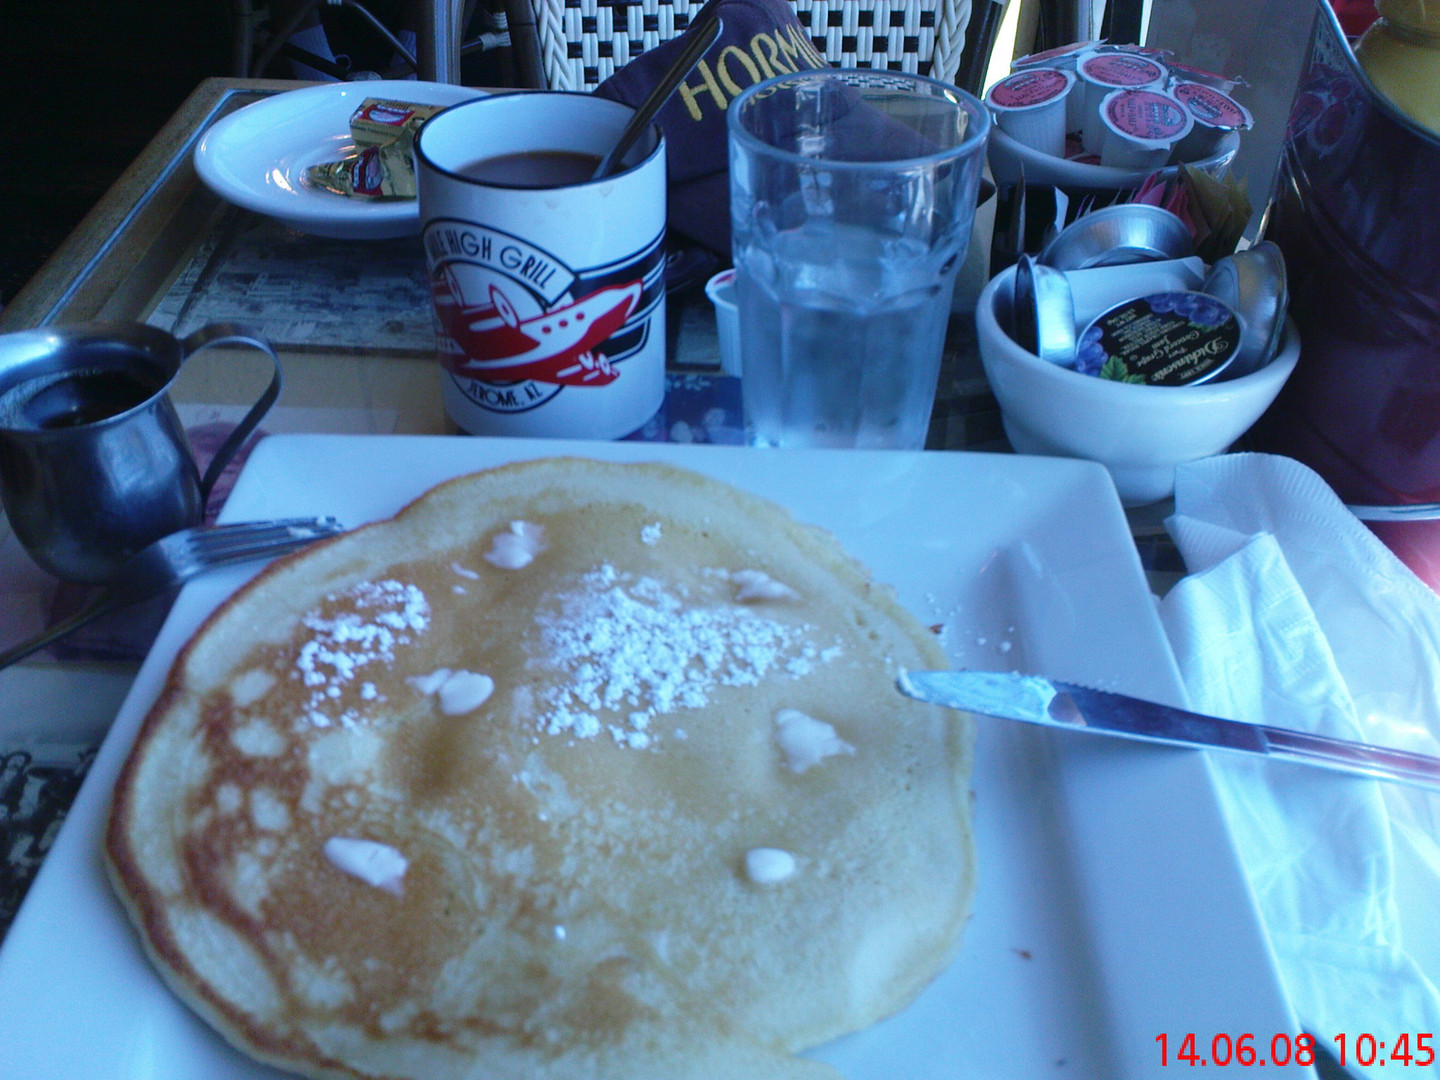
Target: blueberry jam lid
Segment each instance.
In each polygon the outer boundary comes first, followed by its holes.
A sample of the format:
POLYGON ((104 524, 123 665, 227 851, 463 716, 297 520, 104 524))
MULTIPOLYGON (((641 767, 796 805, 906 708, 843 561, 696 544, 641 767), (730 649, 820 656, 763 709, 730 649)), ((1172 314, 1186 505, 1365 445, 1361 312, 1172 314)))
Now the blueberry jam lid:
POLYGON ((1082 334, 1076 354, 1076 371, 1116 381, 1156 386, 1195 385, 1215 378, 1231 363, 1239 347, 1241 328, 1239 318, 1227 304, 1203 292, 1184 291, 1157 293, 1120 303, 1093 320, 1082 334))

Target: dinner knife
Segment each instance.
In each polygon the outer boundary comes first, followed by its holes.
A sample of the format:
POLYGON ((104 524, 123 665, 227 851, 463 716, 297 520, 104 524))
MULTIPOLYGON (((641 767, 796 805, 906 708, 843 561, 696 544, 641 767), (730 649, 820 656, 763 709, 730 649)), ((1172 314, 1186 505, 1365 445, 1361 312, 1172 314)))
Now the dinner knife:
POLYGON ((901 671, 896 683, 900 691, 910 697, 933 704, 1052 727, 1179 746, 1238 751, 1431 788, 1440 788, 1440 758, 1283 728, 1212 717, 1116 693, 1026 674, 977 671, 901 671))

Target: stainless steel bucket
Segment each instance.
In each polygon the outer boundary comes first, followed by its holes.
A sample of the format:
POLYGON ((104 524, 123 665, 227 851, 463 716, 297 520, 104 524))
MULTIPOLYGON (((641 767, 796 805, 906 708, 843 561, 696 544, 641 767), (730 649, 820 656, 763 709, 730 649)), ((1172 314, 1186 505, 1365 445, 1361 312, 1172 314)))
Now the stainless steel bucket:
MULTIPOLYGON (((1253 448, 1294 456, 1320 473, 1346 503, 1385 507, 1440 502, 1440 139, 1402 114, 1371 86, 1325 0, 1320 0, 1309 66, 1303 71, 1290 116, 1275 194, 1262 231, 1283 250, 1290 276, 1291 309, 1305 344, 1298 366, 1279 398, 1250 435, 1253 448)), ((1440 519, 1406 514, 1403 520, 1370 525, 1425 581, 1440 589, 1440 519)))

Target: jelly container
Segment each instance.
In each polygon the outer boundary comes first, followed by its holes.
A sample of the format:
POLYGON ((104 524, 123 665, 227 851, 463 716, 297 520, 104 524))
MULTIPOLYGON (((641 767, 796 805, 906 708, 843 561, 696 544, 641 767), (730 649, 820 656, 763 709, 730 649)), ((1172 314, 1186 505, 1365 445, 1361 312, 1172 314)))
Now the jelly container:
POLYGON ((1173 158, 1176 162, 1194 161, 1207 157, 1216 152, 1221 141, 1231 132, 1249 130, 1253 125, 1253 118, 1249 110, 1224 91, 1199 82, 1181 81, 1172 85, 1170 94, 1189 111, 1194 121, 1193 130, 1176 146, 1173 158))
POLYGON ((1138 171, 1150 171, 1164 167, 1170 159, 1174 150, 1191 132, 1195 123, 1193 116, 1175 97, 1158 90, 1116 90, 1105 96, 1100 111, 1104 134, 1100 152, 1101 166, 1138 171))
POLYGON ((1093 51, 1077 63, 1077 75, 1081 83, 1076 91, 1083 91, 1084 113, 1081 130, 1084 149, 1091 154, 1100 154, 1104 141, 1104 127, 1100 118, 1101 103, 1107 95, 1118 89, 1162 88, 1167 76, 1167 69, 1154 58, 1127 53, 1093 51))
POLYGON ((1045 67, 1035 67, 1016 72, 998 81, 986 95, 986 101, 1001 129, 1018 142, 1038 152, 1055 157, 1064 157, 1067 122, 1067 102, 1075 85, 1075 76, 1069 72, 1045 67))
POLYGON ((1081 334, 1075 365, 1076 371, 1118 381, 1160 386, 1195 385, 1217 378, 1232 361, 1239 347, 1241 329, 1238 316, 1228 305, 1213 296, 1193 290, 1154 293, 1118 304, 1094 319, 1081 334))

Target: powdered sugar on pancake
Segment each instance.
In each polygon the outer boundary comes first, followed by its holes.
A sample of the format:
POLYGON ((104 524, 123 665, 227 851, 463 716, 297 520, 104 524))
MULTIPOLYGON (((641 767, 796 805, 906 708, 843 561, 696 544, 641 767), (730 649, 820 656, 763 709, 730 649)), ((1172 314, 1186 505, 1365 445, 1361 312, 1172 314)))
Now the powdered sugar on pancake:
POLYGON ((678 590, 648 576, 637 576, 604 563, 581 576, 576 588, 560 595, 554 608, 539 613, 538 619, 549 660, 569 675, 549 690, 540 728, 548 734, 590 738, 608 730, 617 743, 638 749, 655 746, 652 718, 682 710, 705 708, 716 687, 756 685, 773 669, 796 675, 808 674, 821 651, 805 638, 807 627, 783 623, 736 604, 690 604, 678 590))
MULTIPOLYGON (((396 646, 407 644, 430 626, 430 607, 424 593, 417 586, 389 579, 377 582, 361 581, 343 592, 327 596, 320 607, 307 613, 300 622, 312 635, 301 647, 295 664, 298 675, 311 690, 304 717, 315 726, 326 727, 337 721, 350 727, 361 718, 353 705, 346 704, 346 692, 366 665, 394 662, 396 646)), ((363 699, 374 700, 373 684, 363 683, 357 689, 363 699)))

